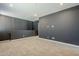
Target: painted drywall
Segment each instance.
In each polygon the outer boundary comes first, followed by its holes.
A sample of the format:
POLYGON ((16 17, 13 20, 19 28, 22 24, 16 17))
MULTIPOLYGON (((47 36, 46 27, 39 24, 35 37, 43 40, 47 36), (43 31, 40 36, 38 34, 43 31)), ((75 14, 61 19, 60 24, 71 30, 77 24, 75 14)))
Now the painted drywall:
POLYGON ((38 35, 38 27, 39 19, 38 21, 34 21, 33 24, 33 30, 34 30, 36 35, 38 35))
POLYGON ((31 30, 15 30, 17 31, 12 31, 11 34, 11 39, 17 39, 25 37, 33 36, 33 31, 31 30))
POLYGON ((79 45, 79 6, 75 6, 77 7, 70 8, 56 13, 45 16, 40 18, 38 26, 38 31, 39 37, 45 38, 58 41, 72 44, 79 45))
POLYGON ((38 30, 38 25, 39 21, 34 21, 33 24, 33 28, 34 30, 38 30))
MULTIPOLYGON (((29 30, 29 29, 32 30, 32 28, 31 28, 33 26, 29 25, 30 24, 32 23, 30 21, 22 20, 22 19, 14 18, 14 17, 4 16, 4 15, 0 15, 0 40, 6 40, 6 39, 11 39, 11 32, 16 31, 16 30, 22 30, 23 32, 24 30, 29 30), (29 25, 29 26, 28 25, 29 25)), ((26 31, 27 33, 29 33, 26 31)), ((30 32, 29 32, 30 33, 30 32)))

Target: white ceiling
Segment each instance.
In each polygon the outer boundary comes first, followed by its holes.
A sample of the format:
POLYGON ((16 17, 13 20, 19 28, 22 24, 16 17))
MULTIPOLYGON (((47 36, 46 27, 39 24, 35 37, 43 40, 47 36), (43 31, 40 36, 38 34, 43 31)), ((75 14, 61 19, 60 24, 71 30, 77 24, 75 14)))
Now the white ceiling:
POLYGON ((79 5, 78 3, 64 3, 62 6, 58 3, 13 3, 13 7, 10 7, 8 3, 4 4, 6 3, 0 3, 0 14, 6 15, 14 17, 16 17, 27 20, 32 21, 38 20, 38 17, 40 17, 53 13, 66 9, 74 6, 79 5))

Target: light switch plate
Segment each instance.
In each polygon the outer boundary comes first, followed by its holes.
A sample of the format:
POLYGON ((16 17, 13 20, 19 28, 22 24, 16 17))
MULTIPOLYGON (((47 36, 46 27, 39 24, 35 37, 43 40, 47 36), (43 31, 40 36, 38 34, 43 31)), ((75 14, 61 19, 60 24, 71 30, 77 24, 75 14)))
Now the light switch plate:
POLYGON ((54 28, 56 26, 52 25, 51 24, 51 28, 54 28))

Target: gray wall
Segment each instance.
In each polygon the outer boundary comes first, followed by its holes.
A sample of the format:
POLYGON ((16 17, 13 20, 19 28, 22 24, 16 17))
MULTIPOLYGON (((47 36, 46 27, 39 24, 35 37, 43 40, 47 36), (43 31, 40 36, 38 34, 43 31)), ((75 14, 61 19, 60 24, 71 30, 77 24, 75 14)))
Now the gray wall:
POLYGON ((16 39, 26 37, 33 36, 34 35, 32 30, 15 30, 17 31, 13 31, 11 34, 11 39, 16 39))
POLYGON ((32 24, 32 28, 36 36, 37 34, 38 36, 38 25, 39 21, 37 20, 38 21, 33 21, 32 24))
POLYGON ((38 31, 38 25, 39 21, 34 21, 33 24, 33 29, 37 31, 38 31))
POLYGON ((13 20, 13 19, 9 17, 1 15, 0 16, 0 40, 10 39, 10 31, 14 29, 13 22, 12 24, 13 20))
POLYGON ((18 30, 27 30, 27 21, 15 18, 14 21, 14 26, 15 28, 13 29, 18 30))
POLYGON ((27 30, 33 30, 33 25, 32 27, 33 23, 32 21, 27 21, 27 30))
POLYGON ((39 37, 45 38, 58 41, 72 44, 79 45, 79 6, 75 6, 77 7, 70 8, 56 13, 45 16, 40 18, 39 25, 38 24, 38 29, 39 37))
POLYGON ((34 30, 36 35, 38 35, 38 25, 39 21, 34 21, 32 27, 33 25, 33 30, 34 30))
POLYGON ((9 16, 0 15, 0 40, 6 40, 6 39, 11 39, 11 33, 17 30, 22 30, 23 31, 23 30, 29 30, 29 29, 32 30, 32 25, 31 25, 32 23, 30 21, 22 20, 22 19, 18 19, 19 18, 9 17, 9 16), (29 25, 30 24, 30 25, 29 25))

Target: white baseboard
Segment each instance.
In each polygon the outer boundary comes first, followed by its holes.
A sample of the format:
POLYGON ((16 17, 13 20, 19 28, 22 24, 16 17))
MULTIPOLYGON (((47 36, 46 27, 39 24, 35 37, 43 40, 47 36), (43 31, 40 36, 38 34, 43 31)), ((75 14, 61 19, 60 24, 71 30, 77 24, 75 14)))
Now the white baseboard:
POLYGON ((79 50, 79 46, 77 45, 66 43, 61 42, 53 40, 45 39, 45 40, 50 42, 55 43, 62 46, 69 47, 69 48, 79 50))

